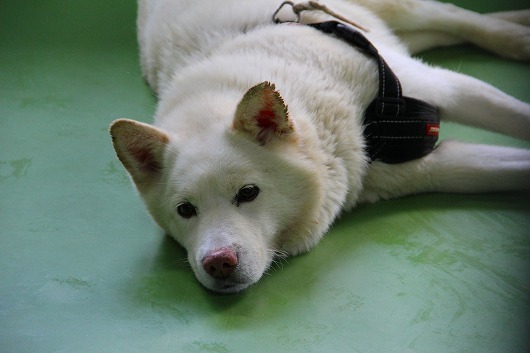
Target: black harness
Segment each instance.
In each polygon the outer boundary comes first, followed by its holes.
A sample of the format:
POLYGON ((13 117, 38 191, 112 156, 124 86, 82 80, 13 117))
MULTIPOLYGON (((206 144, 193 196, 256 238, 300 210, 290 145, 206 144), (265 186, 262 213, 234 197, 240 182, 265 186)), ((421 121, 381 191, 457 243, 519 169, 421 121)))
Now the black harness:
POLYGON ((422 157, 433 151, 439 135, 439 118, 436 107, 417 99, 403 96, 400 82, 383 58, 379 55, 378 51, 366 37, 358 31, 347 25, 336 21, 328 21, 307 25, 326 33, 331 34, 362 50, 369 55, 377 59, 379 71, 379 91, 378 96, 367 109, 364 120, 364 135, 367 145, 367 153, 371 161, 378 160, 387 163, 401 163, 422 157))
MULTIPOLYGON (((347 25, 336 21, 327 21, 307 25, 325 33, 332 34, 377 59, 379 70, 379 90, 378 97, 368 106, 364 120, 364 135, 367 146, 367 151, 370 161, 379 160, 386 163, 401 163, 422 157, 433 151, 439 135, 439 119, 437 108, 421 100, 403 96, 400 82, 383 58, 379 55, 378 51, 368 39, 358 31, 347 25)), ((274 18, 283 5, 291 2, 287 1, 282 4, 275 13, 274 18)))

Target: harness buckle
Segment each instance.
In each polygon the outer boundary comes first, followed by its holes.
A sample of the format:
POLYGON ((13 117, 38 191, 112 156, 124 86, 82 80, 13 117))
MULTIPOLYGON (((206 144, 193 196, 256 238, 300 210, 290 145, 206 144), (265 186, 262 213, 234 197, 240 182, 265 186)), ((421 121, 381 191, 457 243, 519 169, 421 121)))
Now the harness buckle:
POLYGON ((290 1, 284 1, 277 7, 272 16, 272 21, 277 24, 282 23, 299 23, 301 18, 300 11, 295 10, 295 6, 294 2, 290 1), (283 20, 278 17, 279 13, 286 5, 290 6, 292 11, 296 17, 294 20, 283 20))

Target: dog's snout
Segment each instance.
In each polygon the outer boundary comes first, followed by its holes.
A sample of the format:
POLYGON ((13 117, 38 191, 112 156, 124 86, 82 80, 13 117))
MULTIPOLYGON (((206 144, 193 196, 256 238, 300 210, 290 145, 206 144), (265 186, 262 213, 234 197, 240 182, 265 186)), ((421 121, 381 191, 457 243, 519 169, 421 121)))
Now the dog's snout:
POLYGON ((237 255, 235 251, 228 247, 224 247, 213 251, 209 253, 203 258, 202 263, 204 269, 208 274, 214 278, 219 279, 224 279, 228 277, 233 271, 238 263, 238 259, 237 255))

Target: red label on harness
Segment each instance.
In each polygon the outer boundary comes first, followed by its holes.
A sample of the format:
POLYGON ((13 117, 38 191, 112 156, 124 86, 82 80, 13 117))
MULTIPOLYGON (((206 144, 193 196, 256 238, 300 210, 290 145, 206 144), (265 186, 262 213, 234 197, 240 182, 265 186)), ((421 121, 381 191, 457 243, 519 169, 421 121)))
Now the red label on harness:
POLYGON ((440 129, 438 124, 427 124, 426 127, 426 135, 431 136, 437 136, 439 135, 439 131, 440 129))

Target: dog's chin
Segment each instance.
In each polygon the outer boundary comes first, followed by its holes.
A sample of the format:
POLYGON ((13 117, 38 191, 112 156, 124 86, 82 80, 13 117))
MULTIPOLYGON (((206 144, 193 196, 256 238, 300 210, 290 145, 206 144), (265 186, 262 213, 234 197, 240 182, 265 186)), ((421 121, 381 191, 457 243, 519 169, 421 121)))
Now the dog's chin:
POLYGON ((214 280, 207 283, 202 283, 206 288, 210 290, 218 293, 227 294, 232 294, 240 292, 244 290, 249 287, 253 283, 235 283, 228 280, 214 280))
POLYGON ((258 281, 261 276, 248 276, 240 273, 238 274, 233 274, 233 275, 223 279, 219 279, 213 278, 208 276, 202 277, 197 276, 197 278, 202 285, 209 290, 219 293, 228 294, 232 294, 241 292, 246 289, 250 286, 258 281))

